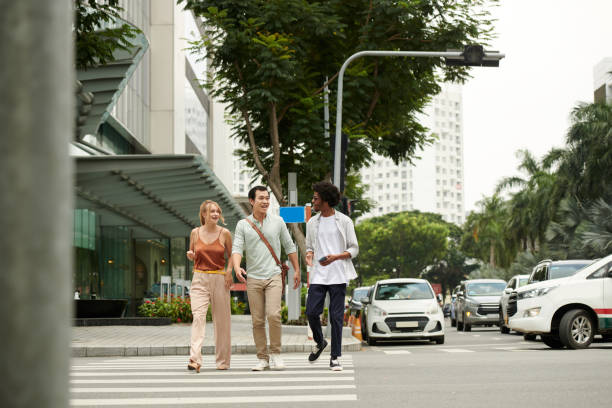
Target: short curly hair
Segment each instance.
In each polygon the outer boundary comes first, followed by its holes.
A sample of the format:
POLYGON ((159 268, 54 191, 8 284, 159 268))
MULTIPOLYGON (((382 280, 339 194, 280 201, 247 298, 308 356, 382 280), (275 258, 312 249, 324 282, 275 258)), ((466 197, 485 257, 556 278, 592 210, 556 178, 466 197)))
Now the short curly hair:
POLYGON ((321 181, 316 183, 312 185, 312 188, 319 196, 324 202, 327 202, 330 207, 335 207, 339 203, 340 199, 340 192, 338 188, 333 184, 329 182, 325 181, 321 181))

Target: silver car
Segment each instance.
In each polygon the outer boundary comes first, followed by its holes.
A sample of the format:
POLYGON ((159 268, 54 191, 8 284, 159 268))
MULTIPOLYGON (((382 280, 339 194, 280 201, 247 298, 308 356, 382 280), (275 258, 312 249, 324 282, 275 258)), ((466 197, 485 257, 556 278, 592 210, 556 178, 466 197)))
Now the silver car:
POLYGON ((473 325, 499 325, 499 303, 501 295, 506 285, 505 280, 495 279, 476 279, 461 282, 460 289, 457 293, 456 310, 457 326, 457 330, 470 331, 473 325))

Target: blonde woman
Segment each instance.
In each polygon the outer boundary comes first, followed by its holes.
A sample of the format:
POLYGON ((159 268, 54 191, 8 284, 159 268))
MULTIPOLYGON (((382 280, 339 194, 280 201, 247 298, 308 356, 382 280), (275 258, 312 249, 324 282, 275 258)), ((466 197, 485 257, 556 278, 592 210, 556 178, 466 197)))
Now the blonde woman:
POLYGON ((216 358, 216 368, 221 371, 230 368, 231 348, 231 319, 230 296, 229 290, 232 283, 232 262, 226 262, 226 258, 230 260, 232 245, 231 233, 225 228, 218 225, 219 220, 224 223, 221 207, 214 201, 206 200, 201 204, 199 215, 201 226, 192 230, 187 258, 194 262, 194 272, 190 290, 191 304, 193 319, 191 334, 189 370, 194 370, 199 373, 202 362, 201 350, 205 333, 207 309, 210 304, 214 327, 216 358))

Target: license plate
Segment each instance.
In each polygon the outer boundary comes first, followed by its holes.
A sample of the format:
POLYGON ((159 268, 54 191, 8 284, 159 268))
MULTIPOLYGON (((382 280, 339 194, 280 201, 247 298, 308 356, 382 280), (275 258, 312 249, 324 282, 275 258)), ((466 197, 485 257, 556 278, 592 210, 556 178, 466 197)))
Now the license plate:
POLYGON ((488 318, 492 318, 499 319, 499 314, 491 314, 487 315, 488 318))
POLYGON ((418 327, 418 322, 414 321, 398 321, 400 322, 396 322, 396 327, 401 328, 405 328, 418 327))

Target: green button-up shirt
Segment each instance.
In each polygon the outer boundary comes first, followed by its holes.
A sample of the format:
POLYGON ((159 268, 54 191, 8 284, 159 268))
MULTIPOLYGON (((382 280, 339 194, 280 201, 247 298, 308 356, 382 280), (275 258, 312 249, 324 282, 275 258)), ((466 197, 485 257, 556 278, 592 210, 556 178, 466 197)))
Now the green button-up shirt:
MULTIPOLYGON (((240 220, 236 227, 232 249, 232 253, 237 253, 241 255, 246 251, 246 269, 248 277, 258 279, 269 279, 282 271, 276 263, 268 248, 254 229, 246 220, 240 220)), ((296 253, 296 248, 291 238, 285 223, 281 217, 271 214, 267 214, 262 223, 256 220, 251 213, 247 218, 257 226, 266 238, 274 250, 276 255, 280 261, 281 248, 281 244, 287 254, 296 253)))

